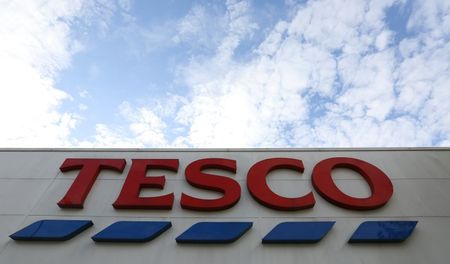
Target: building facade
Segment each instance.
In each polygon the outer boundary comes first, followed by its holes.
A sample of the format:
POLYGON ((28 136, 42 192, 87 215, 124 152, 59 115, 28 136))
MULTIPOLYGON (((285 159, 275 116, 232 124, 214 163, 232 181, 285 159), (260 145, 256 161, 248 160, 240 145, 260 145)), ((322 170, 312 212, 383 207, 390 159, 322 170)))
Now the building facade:
MULTIPOLYGON (((450 256, 448 241, 450 237, 450 148, 381 148, 377 149, 158 149, 6 149, 0 150, 0 263, 235 263, 447 263, 450 256), (112 224, 120 221, 170 224, 156 233, 151 241, 127 241, 126 237, 140 236, 128 228, 115 230, 109 240, 96 242, 91 238, 112 224), (216 232, 217 240, 195 240, 203 234, 198 233, 183 242, 181 235, 196 223, 247 223, 239 236, 228 242, 220 241, 221 237, 232 236, 236 228, 228 226, 208 226, 198 232, 216 232), (348 201, 333 197, 333 190, 323 182, 318 172, 321 162, 337 158, 363 162, 355 165, 341 164, 332 168, 332 182, 337 189, 349 197, 348 201), (356 243, 349 241, 360 225, 366 222, 394 223, 394 230, 380 230, 379 241, 370 239, 356 243), (61 230, 51 226, 62 221, 84 221, 90 224, 65 241, 46 241, 61 230), (263 243, 263 238, 280 223, 297 223, 278 233, 285 240, 263 243), (288 240, 289 236, 302 235, 311 236, 321 223, 330 223, 320 240, 288 240), (395 223, 415 223, 403 239, 396 241, 395 236, 400 235, 395 223), (392 185, 391 192, 387 183, 374 186, 381 176, 373 175, 372 166, 381 171, 392 185), (116 165, 99 165, 97 177, 94 164, 89 172, 87 162, 113 160, 116 165), (375 193, 386 201, 373 201, 376 206, 361 208, 375 193), (305 227, 312 232, 298 233, 297 227, 305 227), (114 241, 114 236, 122 236, 122 240, 114 241), (249 179, 253 168, 255 180, 249 179), (47 224, 48 230, 41 231, 47 224)), ((378 231, 369 226, 368 234, 378 231)))

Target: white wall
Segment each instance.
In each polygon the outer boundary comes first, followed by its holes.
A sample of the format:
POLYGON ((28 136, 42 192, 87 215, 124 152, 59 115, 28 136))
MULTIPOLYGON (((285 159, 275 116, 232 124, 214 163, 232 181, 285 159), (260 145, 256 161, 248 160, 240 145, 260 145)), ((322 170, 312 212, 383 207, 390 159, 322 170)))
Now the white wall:
MULTIPOLYGON (((393 149, 350 150, 167 150, 163 151, 127 150, 0 150, 0 263, 205 263, 407 263, 447 263, 450 258, 449 242, 450 236, 450 149, 393 149), (313 166, 322 159, 339 156, 359 158, 374 164, 389 176, 394 186, 394 194, 388 204, 381 209, 363 212, 356 212, 337 207, 324 200, 312 187, 310 179, 313 166), (238 168, 236 175, 220 172, 238 180, 241 185, 242 193, 240 202, 232 208, 221 212, 201 213, 180 209, 179 202, 181 192, 204 198, 215 197, 215 193, 197 189, 187 184, 184 179, 184 167, 194 160, 213 157, 236 159, 238 168), (174 192, 175 198, 174 209, 169 211, 127 210, 115 210, 111 205, 117 197, 130 167, 132 158, 176 158, 180 160, 180 168, 177 174, 163 171, 148 174, 166 174, 166 185, 164 190, 143 191, 140 195, 158 195, 174 192), (302 176, 287 170, 277 170, 269 176, 270 186, 279 194, 294 197, 313 190, 317 202, 314 208, 296 212, 279 212, 263 207, 251 198, 245 185, 246 173, 255 162, 270 157, 284 157, 301 159, 306 167, 302 176), (86 200, 84 210, 61 209, 56 204, 63 196, 77 175, 77 171, 61 173, 58 168, 66 158, 125 158, 128 164, 122 174, 106 170, 101 173, 86 200), (178 245, 174 239, 191 225, 201 221, 252 221, 254 227, 239 240, 231 245, 178 245), (172 222, 173 227, 152 242, 141 244, 109 243, 95 244, 90 237, 117 220, 167 220, 172 222), (94 221, 94 226, 69 241, 61 242, 15 242, 7 236, 35 221, 43 219, 86 219, 94 221), (320 243, 311 245, 261 245, 261 238, 278 223, 285 221, 311 221, 330 220, 337 222, 332 230, 320 243), (349 245, 347 241, 358 225, 366 220, 419 220, 418 225, 409 239, 401 244, 377 244, 349 245)), ((363 197, 371 194, 368 186, 357 173, 344 169, 338 169, 332 174, 339 187, 350 195, 363 197)))

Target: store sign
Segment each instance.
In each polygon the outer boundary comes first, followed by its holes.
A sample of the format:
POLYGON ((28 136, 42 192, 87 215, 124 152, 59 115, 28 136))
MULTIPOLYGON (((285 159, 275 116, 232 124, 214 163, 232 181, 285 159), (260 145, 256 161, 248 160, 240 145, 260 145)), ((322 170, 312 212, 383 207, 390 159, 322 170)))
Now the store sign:
MULTIPOLYGON (((336 157, 323 160, 316 164, 312 172, 312 183, 316 191, 328 201, 340 207, 355 210, 371 210, 381 207, 387 203, 393 194, 393 186, 388 176, 374 165, 359 159, 343 157, 336 157), (370 186, 371 194, 368 198, 358 198, 347 195, 336 186, 331 173, 333 169, 342 167, 357 171, 370 186)), ((221 193, 222 197, 215 199, 204 199, 182 193, 180 203, 182 208, 197 211, 214 211, 227 209, 238 203, 241 195, 241 187, 238 182, 229 177, 221 175, 214 175, 203 171, 207 169, 216 169, 236 173, 236 160, 217 158, 209 158, 192 161, 184 170, 186 181, 194 187, 221 193)), ((165 209, 169 210, 173 207, 174 199, 174 193, 152 197, 139 197, 140 189, 149 188, 163 189, 165 184, 165 176, 149 176, 148 173, 155 169, 179 172, 179 159, 133 159, 129 172, 117 199, 112 205, 117 209, 165 209)), ((301 160, 289 158, 270 158, 255 163, 249 170, 247 174, 247 188, 252 197, 261 204, 272 209, 283 211, 289 211, 300 210, 313 207, 315 203, 314 193, 310 192, 295 198, 284 197, 276 193, 268 186, 266 178, 269 172, 278 169, 287 169, 299 172, 299 177, 305 169, 301 160)), ((79 170, 79 174, 65 195, 57 204, 62 208, 83 208, 84 202, 101 170, 106 169, 122 172, 126 164, 125 159, 71 159, 64 160, 60 168, 62 172, 73 170, 79 170)))
MULTIPOLYGON (((319 194, 334 205, 351 210, 372 210, 384 206, 393 195, 393 186, 388 176, 373 164, 358 159, 345 157, 333 157, 317 162, 312 171, 312 186, 319 194), (370 196, 366 198, 353 197, 341 191, 332 178, 332 171, 336 168, 345 168, 357 172, 368 184, 371 190, 370 196)), ((193 161, 184 168, 185 180, 194 187, 220 193, 221 197, 213 199, 206 199, 181 193, 180 205, 183 209, 198 211, 214 211, 225 210, 234 206, 240 200, 242 186, 231 177, 222 175, 216 171, 225 171, 229 173, 237 173, 237 160, 220 158, 207 158, 193 161), (215 174, 204 171, 215 168, 215 174)), ((180 168, 178 159, 132 159, 131 166, 118 197, 112 204, 115 209, 159 209, 172 210, 175 195, 171 193, 160 196, 140 197, 141 190, 147 188, 164 189, 166 179, 164 175, 151 175, 154 170, 164 170, 178 173, 180 168)), ((246 187, 253 198, 263 206, 279 211, 294 211, 315 207, 315 198, 313 192, 303 193, 294 198, 282 196, 271 189, 267 182, 269 172, 280 169, 294 170, 301 177, 305 167, 300 159, 277 157, 262 160, 253 164, 247 172, 246 187)), ((112 170, 122 173, 126 165, 126 159, 91 159, 67 158, 60 167, 61 172, 79 170, 78 174, 64 196, 57 204, 62 208, 82 208, 101 170, 112 170)), ((94 235, 92 239, 97 242, 147 242, 159 236, 172 226, 171 221, 117 221, 94 235)), ((254 222, 197 222, 186 230, 175 239, 177 243, 231 243, 243 236, 252 226, 254 222)), ((70 239, 94 224, 91 220, 50 219, 37 221, 9 236, 15 240, 60 241, 70 239)), ((334 227, 335 221, 298 221, 279 223, 262 238, 261 243, 317 243, 334 227)), ((402 242, 411 234, 418 221, 390 221, 364 221, 350 237, 349 243, 386 242, 402 242)))

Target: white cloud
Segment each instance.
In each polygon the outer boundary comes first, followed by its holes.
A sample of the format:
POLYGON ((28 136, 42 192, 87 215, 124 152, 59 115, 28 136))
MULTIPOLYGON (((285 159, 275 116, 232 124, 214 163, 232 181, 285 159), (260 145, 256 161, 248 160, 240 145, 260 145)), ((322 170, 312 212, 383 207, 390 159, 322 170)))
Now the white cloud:
POLYGON ((404 57, 399 66, 398 71, 399 76, 396 88, 399 95, 397 110, 413 116, 418 120, 420 125, 415 128, 421 131, 428 144, 434 143, 439 145, 448 144, 450 137, 450 106, 448 102, 450 98, 450 57, 450 45, 449 41, 450 33, 450 3, 445 1, 416 2, 408 25, 409 29, 420 30, 416 37, 403 40, 400 44, 400 49, 404 57))
POLYGON ((87 90, 84 89, 82 90, 77 94, 82 98, 85 98, 89 96, 89 92, 87 90))
MULTIPOLYGON (((120 125, 118 126, 113 126, 101 123, 96 125, 94 137, 88 140, 82 140, 77 142, 76 145, 83 147, 106 147, 110 148, 123 147, 169 147, 165 135, 166 123, 158 116, 166 114, 161 111, 167 110, 159 107, 153 109, 142 107, 133 107, 130 103, 125 101, 119 107, 119 113, 126 122, 127 126, 120 125)), ((182 143, 175 140, 173 144, 181 145, 182 143)))
POLYGON ((413 15, 408 23, 409 28, 421 29, 419 33, 396 44, 386 22, 385 11, 396 1, 315 1, 304 4, 290 21, 280 21, 254 51, 254 56, 249 60, 242 62, 232 56, 243 40, 255 32, 257 26, 252 22, 251 9, 247 1, 228 3, 227 33, 217 46, 216 53, 209 58, 193 58, 187 66, 181 68, 183 80, 191 87, 192 93, 177 111, 176 121, 187 129, 187 134, 176 139, 200 147, 293 146, 423 146, 448 144, 450 136, 450 88, 450 55, 448 18, 450 14, 448 1, 413 2, 413 15))
POLYGON ((132 7, 133 3, 133 0, 118 0, 118 5, 123 9, 126 11, 130 11, 132 7))
POLYGON ((0 29, 0 71, 3 75, 0 79, 1 94, 0 99, 0 119, 3 125, 0 131, 0 146, 5 147, 11 146, 20 147, 43 146, 67 146, 67 140, 78 119, 74 113, 62 113, 57 110, 62 102, 71 98, 67 93, 55 88, 53 78, 56 72, 67 67, 70 63, 70 56, 78 46, 77 42, 70 39, 70 33, 69 24, 71 19, 81 8, 81 3, 76 1, 64 2, 13 1, 3 5, 0 11, 1 22, 0 29))
POLYGON ((161 21, 148 25, 143 25, 134 17, 128 13, 122 14, 125 18, 125 24, 116 31, 116 36, 125 40, 129 47, 128 48, 132 55, 141 56, 160 51, 163 49, 183 44, 196 48, 196 51, 205 52, 215 47, 222 38, 227 21, 220 13, 220 11, 213 8, 208 10, 204 7, 200 5, 194 5, 184 17, 161 21))
POLYGON ((3 2, 0 12, 2 20, 0 27, 0 70, 1 74, 0 83, 0 120, 2 124, 0 131, 0 147, 63 147, 72 145, 71 134, 80 118, 76 113, 60 111, 64 101, 73 99, 69 94, 55 86, 55 78, 60 71, 70 66, 72 54, 83 49, 82 44, 73 38, 71 28, 74 23, 79 23, 78 18, 90 23, 101 23, 104 29, 108 18, 108 12, 104 12, 110 4, 99 1, 11 1, 3 2), (96 20, 88 20, 94 15, 96 20))
POLYGON ((89 140, 78 140, 70 137, 78 119, 76 113, 63 113, 59 110, 63 100, 73 100, 70 95, 56 88, 53 81, 56 73, 69 66, 71 56, 81 46, 70 37, 70 21, 81 13, 86 17, 101 13, 102 29, 108 28, 108 20, 116 11, 116 7, 106 2, 83 4, 76 2, 31 7, 9 4, 4 12, 7 23, 1 26, 0 34, 12 35, 0 47, 0 52, 17 46, 17 53, 1 53, 0 71, 8 73, 0 82, 6 99, 0 99, 0 119, 11 128, 1 132, 3 145, 28 146, 39 144, 46 146, 125 147, 252 147, 391 146, 411 146, 448 145, 450 141, 450 54, 450 4, 446 1, 416 1, 412 3, 412 13, 407 25, 408 33, 404 39, 398 40, 386 21, 386 9, 398 3, 394 1, 341 1, 323 0, 297 4, 289 2, 295 12, 270 29, 259 44, 247 51, 245 59, 239 58, 244 44, 262 29, 255 22, 253 8, 248 1, 226 1, 226 12, 194 6, 184 18, 146 30, 137 26, 130 17, 127 34, 134 30, 146 38, 147 46, 135 48, 148 52, 152 43, 171 41, 170 45, 190 43, 192 49, 207 48, 209 52, 191 56, 189 62, 177 68, 178 78, 175 82, 188 86, 190 90, 187 96, 169 95, 167 99, 144 106, 123 102, 117 109, 125 125, 97 124, 95 136, 89 140), (14 21, 25 21, 18 26, 14 21))
POLYGON ((393 82, 394 76, 392 76, 394 69, 394 55, 392 50, 387 50, 363 56, 359 55, 354 55, 344 56, 339 61, 339 75, 343 84, 348 87, 337 97, 335 102, 336 106, 333 110, 351 118, 364 116, 376 118, 379 121, 385 120, 394 107, 395 101, 393 82))
MULTIPOLYGON (((195 62, 189 68, 187 81, 191 84, 194 94, 190 103, 183 107, 177 117, 190 128, 188 138, 190 143, 195 146, 286 146, 327 145, 380 144, 382 141, 356 139, 351 141, 326 139, 321 137, 329 136, 324 132, 342 129, 349 122, 329 122, 335 118, 354 119, 375 119, 375 121, 358 123, 369 126, 385 119, 391 111, 395 102, 392 71, 394 55, 392 50, 368 53, 371 48, 377 46, 384 50, 388 44, 389 33, 383 26, 383 5, 373 5, 355 1, 343 5, 339 2, 320 1, 309 3, 300 9, 291 22, 280 22, 257 49, 258 56, 249 62, 239 63, 232 61, 217 74, 202 72, 202 78, 194 82, 189 79, 198 75, 197 68, 212 69, 217 62, 216 57, 226 56, 238 46, 231 47, 226 53, 220 49, 214 58, 206 62, 195 62), (299 138, 298 133, 302 134, 301 129, 314 130, 314 125, 309 123, 319 120, 331 127, 320 127, 314 138, 299 138), (314 111, 317 107, 329 112, 333 117, 327 116, 319 117, 314 111), (322 98, 327 105, 313 105, 320 102, 315 97, 322 98), (342 50, 340 57, 332 54, 337 50, 342 50), (337 78, 341 84, 341 90, 337 90, 337 78)), ((244 12, 243 17, 247 16, 247 22, 242 24, 244 33, 249 16, 244 12)), ((346 131, 337 133, 352 138, 346 131)))
POLYGON ((163 146, 167 145, 166 140, 164 136, 164 130, 166 126, 164 122, 150 109, 146 108, 133 109, 128 102, 123 102, 119 108, 121 113, 126 119, 130 121, 129 129, 131 130, 133 136, 138 142, 142 142, 144 145, 151 146, 163 146))
POLYGON ((418 1, 414 3, 414 9, 410 19, 407 26, 409 30, 418 30, 426 34, 426 36, 421 36, 427 41, 433 41, 446 36, 447 38, 450 33, 450 2, 445 0, 432 0, 428 1, 418 1))
POLYGON ((184 43, 192 46, 196 48, 209 50, 215 47, 221 39, 224 33, 223 28, 227 24, 225 18, 220 14, 219 10, 209 10, 205 7, 199 5, 195 5, 191 9, 186 16, 185 16, 178 21, 174 23, 175 27, 174 29, 175 33, 172 38, 173 44, 180 44, 184 43))
POLYGON ((204 7, 200 6, 194 6, 186 16, 178 23, 177 28, 178 34, 174 38, 175 41, 180 41, 184 39, 188 40, 192 40, 192 37, 201 37, 206 30, 208 26, 208 17, 207 11, 204 7))
POLYGON ((88 109, 88 108, 89 107, 84 104, 80 103, 78 106, 79 110, 84 111, 88 109))
POLYGON ((104 147, 111 148, 130 147, 141 148, 145 146, 140 142, 131 137, 126 136, 123 131, 111 129, 108 125, 104 124, 97 124, 95 128, 95 135, 93 140, 85 140, 77 142, 76 144, 78 147, 89 148, 104 147))

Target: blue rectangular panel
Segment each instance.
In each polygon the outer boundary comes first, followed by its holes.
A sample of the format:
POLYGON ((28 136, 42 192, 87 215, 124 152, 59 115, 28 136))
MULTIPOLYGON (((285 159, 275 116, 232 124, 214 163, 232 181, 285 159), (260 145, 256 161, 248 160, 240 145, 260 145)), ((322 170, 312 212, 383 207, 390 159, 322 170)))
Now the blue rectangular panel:
POLYGON ((41 220, 31 224, 24 228, 9 236, 14 240, 33 241, 61 241, 68 240, 72 238, 80 233, 89 227, 93 225, 92 221, 88 220, 41 220))
POLYGON ((361 224, 353 234, 348 243, 382 243, 397 242, 401 242, 408 238, 413 231, 418 221, 366 221, 361 224))
POLYGON ((235 241, 238 239, 247 231, 252 227, 252 222, 201 222, 195 224, 188 229, 186 231, 176 238, 177 243, 230 243, 235 241))
POLYGON ((280 223, 275 227, 263 238, 262 243, 266 244, 270 244, 275 243, 275 244, 288 243, 315 243, 320 241, 329 231, 333 226, 335 222, 331 221, 326 221, 324 222, 288 222, 280 223))
POLYGON ((112 224, 101 231, 92 237, 93 240, 97 242, 147 242, 152 240, 167 230, 171 227, 171 222, 163 221, 120 221, 112 224))

